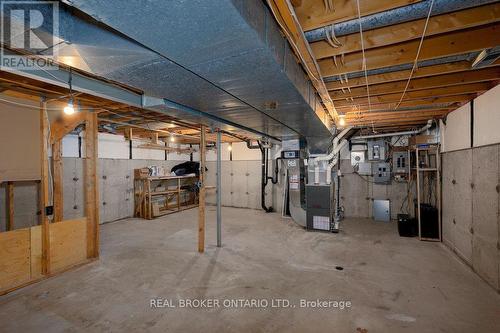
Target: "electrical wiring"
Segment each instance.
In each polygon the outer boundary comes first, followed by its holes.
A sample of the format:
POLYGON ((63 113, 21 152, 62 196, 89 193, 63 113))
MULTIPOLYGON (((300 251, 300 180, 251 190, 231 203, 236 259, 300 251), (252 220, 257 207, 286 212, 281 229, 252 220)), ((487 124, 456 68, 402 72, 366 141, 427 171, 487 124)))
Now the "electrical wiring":
MULTIPOLYGON (((369 111, 370 113, 371 111, 371 103, 369 87, 368 78, 366 59, 365 53, 364 40, 362 27, 361 18, 360 4, 359 0, 356 0, 358 16, 358 20, 360 33, 361 44, 362 50, 362 67, 364 71, 365 75, 365 79, 367 92, 369 111)), ((374 124, 372 120, 372 130, 374 133, 374 124)))
MULTIPOLYGON (((48 200, 49 206, 53 206, 53 202, 54 202, 53 198, 54 188, 54 182, 52 172, 52 168, 50 164, 50 162, 48 162, 49 164, 47 167, 48 172, 49 192, 49 196, 48 200)), ((46 108, 44 108, 44 116, 46 120, 47 124, 47 132, 45 138, 44 138, 46 142, 47 147, 51 146, 50 142, 51 130, 50 123, 48 115, 48 112, 46 108)), ((49 159, 49 154, 48 149, 46 153, 47 155, 47 161, 50 161, 51 161, 51 159, 49 159)), ((51 216, 47 216, 49 220, 53 220, 53 215, 49 215, 51 216)), ((52 155, 52 162, 54 157, 52 155)))
POLYGON ((416 57, 407 82, 404 90, 400 99, 398 103, 395 107, 394 110, 398 109, 403 100, 408 88, 412 77, 417 67, 419 55, 422 47, 424 38, 426 33, 429 21, 433 6, 435 0, 431 0, 429 9, 424 27, 422 35, 420 39, 419 45, 417 50, 416 57))

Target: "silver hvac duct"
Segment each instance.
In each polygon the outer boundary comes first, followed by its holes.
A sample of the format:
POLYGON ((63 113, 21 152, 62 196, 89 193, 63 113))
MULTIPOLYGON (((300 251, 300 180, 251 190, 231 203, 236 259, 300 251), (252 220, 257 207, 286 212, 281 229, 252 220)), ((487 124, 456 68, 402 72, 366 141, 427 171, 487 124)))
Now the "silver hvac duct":
MULTIPOLYGON (((361 23, 363 31, 371 30, 383 27, 415 20, 421 19, 426 17, 428 13, 431 0, 425 0, 420 2, 406 6, 366 16, 361 18, 361 23)), ((483 5, 497 2, 497 0, 434 0, 431 16, 433 16, 483 5)), ((358 19, 342 22, 334 25, 334 32, 336 37, 343 36, 359 32, 359 24, 358 19)), ((326 30, 331 27, 322 27, 306 32, 305 35, 309 42, 313 42, 326 39, 326 30)))

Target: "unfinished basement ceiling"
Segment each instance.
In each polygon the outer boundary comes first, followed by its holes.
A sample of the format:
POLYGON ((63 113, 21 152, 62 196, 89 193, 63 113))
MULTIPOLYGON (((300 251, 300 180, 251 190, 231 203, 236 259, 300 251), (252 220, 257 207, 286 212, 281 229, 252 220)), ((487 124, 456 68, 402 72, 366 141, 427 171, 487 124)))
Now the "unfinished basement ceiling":
POLYGON ((500 35, 499 30, 500 2, 492 0, 383 0, 379 1, 359 0, 359 14, 356 1, 324 0, 299 1, 290 1, 294 6, 294 10, 322 73, 323 79, 338 112, 345 115, 347 124, 388 130, 419 126, 429 119, 443 118, 449 113, 497 84, 500 77, 499 56, 500 35), (475 63, 482 52, 486 57, 481 61, 475 63), (424 35, 420 53, 417 55, 422 35, 424 35), (366 72, 363 66, 363 52, 365 56, 366 72), (430 17, 424 34, 424 29, 430 11, 430 17), (360 24, 363 32, 363 42, 360 33, 360 24), (415 60, 417 65, 412 73, 415 60), (357 16, 361 15, 361 25, 357 16))
POLYGON ((56 46, 59 56, 58 61, 102 78, 124 84, 142 91, 149 96, 146 107, 187 121, 221 127, 229 131, 238 131, 238 127, 251 130, 254 137, 263 136, 279 139, 305 137, 313 149, 325 150, 328 146, 332 120, 325 112, 315 91, 286 41, 281 35, 273 17, 263 2, 257 0, 249 1, 190 1, 177 4, 158 0, 145 2, 130 1, 67 1, 60 6, 60 43, 56 46))

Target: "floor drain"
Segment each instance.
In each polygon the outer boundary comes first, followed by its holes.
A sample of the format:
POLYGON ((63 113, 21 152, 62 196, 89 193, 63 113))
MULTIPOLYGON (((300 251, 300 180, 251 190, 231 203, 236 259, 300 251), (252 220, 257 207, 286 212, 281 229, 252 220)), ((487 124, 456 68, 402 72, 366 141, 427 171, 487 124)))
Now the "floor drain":
POLYGON ((341 271, 344 269, 342 266, 336 266, 335 269, 341 271))

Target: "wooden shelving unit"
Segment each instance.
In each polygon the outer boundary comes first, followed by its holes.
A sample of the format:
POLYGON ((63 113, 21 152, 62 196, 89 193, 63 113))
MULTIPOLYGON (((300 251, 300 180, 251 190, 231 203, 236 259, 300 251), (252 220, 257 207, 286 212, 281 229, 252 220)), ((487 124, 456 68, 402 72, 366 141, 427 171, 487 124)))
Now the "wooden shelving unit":
POLYGON ((143 178, 135 178, 134 182, 135 204, 135 216, 150 219, 166 215, 188 209, 198 206, 198 195, 194 188, 198 181, 198 176, 151 176, 143 178), (186 186, 192 187, 190 189, 182 189, 186 186))

